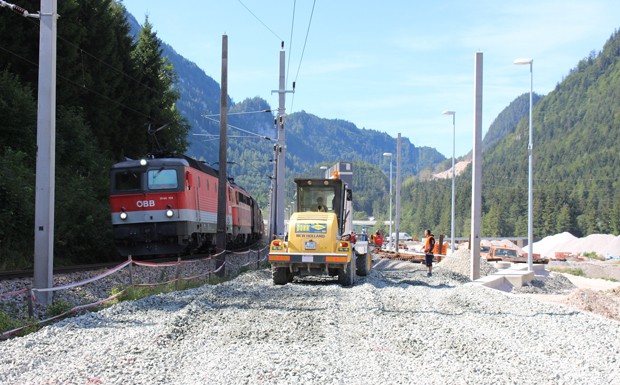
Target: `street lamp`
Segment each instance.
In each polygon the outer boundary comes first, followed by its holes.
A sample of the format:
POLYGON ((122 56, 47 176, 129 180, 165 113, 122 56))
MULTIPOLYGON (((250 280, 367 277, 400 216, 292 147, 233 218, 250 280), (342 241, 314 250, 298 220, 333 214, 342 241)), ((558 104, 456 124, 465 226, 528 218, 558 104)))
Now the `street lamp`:
POLYGON ((533 149, 532 126, 532 101, 533 79, 533 69, 532 71, 533 62, 533 58, 519 58, 514 60, 514 64, 521 65, 525 65, 529 64, 530 68, 530 87, 529 110, 529 131, 528 154, 528 271, 533 271, 533 208, 532 209, 533 201, 533 149))
POLYGON ((446 115, 451 115, 453 119, 453 140, 452 163, 452 182, 451 205, 451 254, 454 254, 455 243, 455 229, 454 225, 455 217, 455 111, 445 111, 441 114, 446 115))
POLYGON ((391 152, 382 153, 384 157, 389 157, 390 159, 390 183, 389 192, 390 196, 389 215, 389 225, 390 249, 392 246, 393 239, 392 232, 392 161, 393 155, 391 152))

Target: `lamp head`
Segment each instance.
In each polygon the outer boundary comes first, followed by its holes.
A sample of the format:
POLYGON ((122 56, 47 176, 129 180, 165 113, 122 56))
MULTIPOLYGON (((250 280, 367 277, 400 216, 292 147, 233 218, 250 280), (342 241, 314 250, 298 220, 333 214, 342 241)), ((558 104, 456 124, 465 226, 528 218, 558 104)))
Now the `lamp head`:
POLYGON ((455 111, 451 111, 445 110, 447 111, 443 111, 442 114, 445 115, 450 115, 454 116, 455 115, 455 111))
POLYGON ((382 156, 387 157, 392 157, 393 154, 390 152, 386 152, 382 154, 384 155, 382 156))
POLYGON ((519 65, 531 64, 533 63, 533 59, 531 58, 516 58, 513 63, 519 65))

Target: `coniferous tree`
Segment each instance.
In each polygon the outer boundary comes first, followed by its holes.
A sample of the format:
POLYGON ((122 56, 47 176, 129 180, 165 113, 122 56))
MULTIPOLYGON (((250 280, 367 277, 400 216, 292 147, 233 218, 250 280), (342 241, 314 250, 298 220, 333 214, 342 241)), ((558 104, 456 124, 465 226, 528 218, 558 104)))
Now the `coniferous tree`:
POLYGON ((162 56, 161 42, 157 36, 147 18, 142 29, 139 34, 136 46, 132 53, 132 57, 138 67, 140 84, 144 87, 143 92, 147 96, 140 108, 148 117, 147 126, 148 124, 152 150, 163 150, 169 152, 184 152, 187 146, 187 135, 189 127, 176 108, 175 104, 179 97, 178 92, 173 88, 176 78, 172 66, 166 58, 162 56))

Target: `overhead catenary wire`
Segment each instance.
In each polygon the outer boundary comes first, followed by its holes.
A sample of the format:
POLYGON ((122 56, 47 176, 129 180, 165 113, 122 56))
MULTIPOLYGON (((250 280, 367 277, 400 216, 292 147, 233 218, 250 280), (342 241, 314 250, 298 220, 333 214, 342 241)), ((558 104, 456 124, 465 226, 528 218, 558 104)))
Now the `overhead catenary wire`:
POLYGON ((276 33, 270 28, 255 14, 240 0, 237 1, 253 16, 266 28, 280 41, 283 41, 283 39, 276 33))
POLYGON ((296 0, 295 0, 293 4, 293 9, 291 27, 289 46, 289 53, 287 67, 286 82, 284 83, 288 84, 289 74, 290 68, 290 64, 292 53, 293 34, 294 28, 295 16, 296 4, 296 0))
MULTIPOLYGON (((304 55, 307 44, 309 34, 312 23, 313 16, 315 8, 316 0, 314 0, 307 28, 301 55, 296 74, 295 79, 293 82, 293 89, 295 89, 295 85, 296 85, 304 55)), ((291 99, 291 104, 290 109, 292 112, 294 103, 295 93, 293 93, 293 95, 291 99)))
MULTIPOLYGON (((256 113, 265 113, 274 112, 270 109, 267 109, 263 110, 250 111, 238 112, 228 112, 227 114, 228 116, 233 115, 253 114, 256 113)), ((204 117, 213 117, 222 115, 218 113, 216 114, 211 114, 201 115, 204 117)))
MULTIPOLYGON (((258 134, 252 132, 230 124, 227 125, 227 126, 241 131, 251 135, 257 137, 271 141, 275 140, 274 139, 270 137, 258 134)), ((218 123, 221 122, 217 119, 211 118, 210 116, 206 115, 201 115, 205 118, 211 121, 218 123)))

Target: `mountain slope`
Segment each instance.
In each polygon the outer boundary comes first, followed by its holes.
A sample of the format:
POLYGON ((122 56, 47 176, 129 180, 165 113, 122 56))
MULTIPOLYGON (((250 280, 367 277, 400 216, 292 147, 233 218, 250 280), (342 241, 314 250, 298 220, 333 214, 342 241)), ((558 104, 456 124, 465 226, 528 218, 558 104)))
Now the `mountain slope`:
MULTIPOLYGON (((364 161, 389 168, 389 164, 383 157, 383 152, 395 152, 397 139, 375 130, 360 129, 352 123, 342 120, 324 119, 303 111, 289 114, 285 124, 287 148, 287 179, 306 173, 312 173, 319 163, 342 161, 364 161)), ((176 106, 192 127, 188 154, 211 163, 218 162, 219 124, 212 119, 219 120, 220 98, 220 85, 193 63, 182 57, 169 45, 162 43, 164 54, 174 66, 178 80, 176 84, 181 96, 176 106), (203 115, 212 115, 210 120, 203 115)), ((268 184, 266 177, 272 174, 272 143, 258 136, 276 138, 272 113, 254 114, 229 115, 228 124, 259 135, 252 137, 245 132, 234 128, 229 129, 228 153, 229 161, 234 162, 229 169, 229 173, 254 196, 258 197, 260 205, 266 207, 268 184)), ((403 174, 415 175, 424 168, 432 167, 445 159, 437 150, 427 147, 417 147, 404 137, 402 162, 403 174)), ((258 111, 272 109, 265 100, 256 97, 236 103, 229 99, 229 111, 237 113, 258 111)), ((140 25, 133 16, 127 15, 134 35, 139 31, 140 25)))

